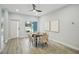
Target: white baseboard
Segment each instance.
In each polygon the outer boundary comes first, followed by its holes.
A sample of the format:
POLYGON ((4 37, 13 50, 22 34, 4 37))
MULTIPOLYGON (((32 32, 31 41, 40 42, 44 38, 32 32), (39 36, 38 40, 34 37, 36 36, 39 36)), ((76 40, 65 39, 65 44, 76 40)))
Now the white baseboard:
POLYGON ((73 46, 62 42, 55 40, 52 41, 59 43, 63 45, 71 48, 72 49, 79 51, 79 48, 73 46))

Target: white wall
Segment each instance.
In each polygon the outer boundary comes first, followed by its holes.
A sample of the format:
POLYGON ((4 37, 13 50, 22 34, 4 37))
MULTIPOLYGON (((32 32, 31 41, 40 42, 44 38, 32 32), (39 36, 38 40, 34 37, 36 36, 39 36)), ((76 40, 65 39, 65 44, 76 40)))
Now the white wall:
POLYGON ((25 37, 26 36, 25 27, 25 21, 32 21, 30 22, 35 21, 39 22, 37 21, 39 20, 35 17, 26 15, 14 13, 9 13, 9 21, 12 20, 19 20, 20 22, 20 32, 19 30, 20 34, 20 37, 25 37))
POLYGON ((8 23, 8 11, 6 10, 2 10, 4 9, 0 8, 0 47, 2 51, 3 47, 4 49, 5 43, 8 39, 8 27, 7 29, 8 23), (3 24, 2 28, 4 29, 2 31, 1 27, 1 22, 3 24))
POLYGON ((1 48, 1 7, 0 9, 0 50, 1 48))
MULTIPOLYGON (((79 51, 79 5, 71 5, 67 6, 58 10, 57 10, 54 12, 49 13, 41 17, 40 18, 40 23, 41 27, 40 25, 40 31, 46 30, 45 29, 44 23, 49 20, 57 20, 57 18, 60 22, 59 26, 60 24, 60 30, 59 28, 60 32, 59 33, 49 32, 49 39, 57 41, 62 43, 66 45, 75 49, 78 49, 79 51), (74 22, 74 24, 71 23, 74 22)), ((52 8, 52 7, 51 6, 51 8, 52 8)))

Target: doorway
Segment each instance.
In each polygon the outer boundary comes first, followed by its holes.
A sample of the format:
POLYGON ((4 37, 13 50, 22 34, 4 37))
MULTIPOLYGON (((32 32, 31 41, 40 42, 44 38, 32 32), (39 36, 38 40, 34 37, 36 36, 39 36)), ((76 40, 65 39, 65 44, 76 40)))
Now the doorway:
POLYGON ((19 37, 19 21, 17 20, 10 20, 10 26, 9 24, 10 28, 9 27, 10 31, 10 33, 9 31, 10 35, 11 40, 12 38, 16 38, 19 37))

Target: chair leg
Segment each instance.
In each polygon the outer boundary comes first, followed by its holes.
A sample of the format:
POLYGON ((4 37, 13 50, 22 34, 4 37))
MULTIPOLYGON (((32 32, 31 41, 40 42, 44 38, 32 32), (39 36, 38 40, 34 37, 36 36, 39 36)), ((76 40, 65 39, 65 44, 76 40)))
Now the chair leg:
POLYGON ((43 49, 43 42, 41 45, 43 49))
POLYGON ((47 47, 48 45, 46 41, 43 46, 47 47))

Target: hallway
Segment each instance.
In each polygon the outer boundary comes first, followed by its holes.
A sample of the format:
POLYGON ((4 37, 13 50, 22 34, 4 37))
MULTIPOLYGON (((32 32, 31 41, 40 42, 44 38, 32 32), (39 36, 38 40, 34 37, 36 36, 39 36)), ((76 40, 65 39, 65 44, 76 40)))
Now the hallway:
POLYGON ((72 54, 79 53, 79 52, 73 50, 63 46, 63 45, 57 43, 52 41, 49 41, 48 47, 41 48, 39 47, 37 48, 31 45, 30 44, 29 40, 28 39, 30 38, 22 38, 24 39, 20 38, 22 39, 18 38, 20 39, 12 39, 7 42, 5 47, 1 53, 2 54, 72 54), (51 42, 52 42, 52 43, 51 44, 51 42))

